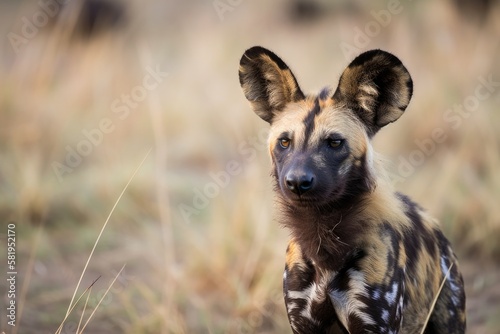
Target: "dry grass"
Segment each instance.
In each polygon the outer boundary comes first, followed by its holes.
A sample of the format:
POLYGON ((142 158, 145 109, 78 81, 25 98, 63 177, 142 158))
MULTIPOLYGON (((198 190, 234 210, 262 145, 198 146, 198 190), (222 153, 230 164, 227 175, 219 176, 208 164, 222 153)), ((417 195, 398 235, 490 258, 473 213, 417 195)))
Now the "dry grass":
MULTIPOLYGON (((283 333, 289 330, 281 295, 281 279, 287 235, 273 220, 272 193, 265 139, 255 138, 267 128, 250 110, 240 90, 237 78, 238 61, 245 48, 258 44, 274 49, 293 68, 303 89, 312 91, 335 82, 348 61, 339 48, 341 41, 353 44, 356 26, 363 29, 373 18, 368 7, 350 15, 328 6, 328 13, 312 22, 292 23, 282 9, 286 2, 244 2, 219 18, 211 2, 195 5, 149 1, 140 5, 130 1, 130 25, 118 33, 104 34, 90 40, 69 40, 68 30, 44 28, 15 54, 7 40, 0 54, 0 220, 17 223, 19 287, 27 281, 22 316, 15 330, 6 324, 5 316, 0 319, 0 332, 15 333, 55 332, 62 322, 88 255, 111 208, 142 157, 153 147, 153 151, 130 184, 110 219, 80 284, 88 288, 97 277, 102 276, 65 321, 61 333, 76 333, 99 303, 114 277, 118 277, 84 331, 90 333, 283 333), (74 149, 86 139, 82 131, 98 128, 107 117, 114 127, 70 173, 63 174, 61 182, 53 171, 53 161, 64 163, 68 146, 74 149), (113 111, 112 103, 142 84, 148 67, 169 73, 126 117, 113 111), (193 206, 194 196, 215 181, 210 174, 222 172, 233 159, 242 168, 224 186, 186 221, 178 208, 182 204, 193 206), (242 145, 253 150, 254 154, 242 152, 242 145), (127 268, 117 275, 124 262, 127 268)), ((378 135, 374 147, 394 163, 392 171, 397 174, 401 158, 407 159, 418 147, 415 142, 430 139, 433 129, 442 128, 448 138, 396 187, 412 196, 439 219, 469 271, 480 270, 467 261, 468 257, 492 262, 500 253, 497 237, 500 232, 500 174, 499 95, 497 89, 454 130, 443 118, 446 111, 475 93, 479 76, 500 81, 499 9, 491 9, 490 20, 479 27, 461 17, 445 2, 402 2, 403 10, 364 47, 386 49, 401 57, 414 77, 415 93, 406 115, 378 135)), ((480 308, 482 299, 473 300, 471 332, 494 333, 499 313, 497 299, 484 299, 488 313, 480 308)), ((1 3, 1 35, 21 31, 24 16, 29 17, 39 9, 36 5, 1 3)), ((482 271, 469 275, 469 293, 481 297, 489 286, 498 290, 495 280, 482 271)), ((375 11, 386 8, 385 1, 372 4, 375 11)))

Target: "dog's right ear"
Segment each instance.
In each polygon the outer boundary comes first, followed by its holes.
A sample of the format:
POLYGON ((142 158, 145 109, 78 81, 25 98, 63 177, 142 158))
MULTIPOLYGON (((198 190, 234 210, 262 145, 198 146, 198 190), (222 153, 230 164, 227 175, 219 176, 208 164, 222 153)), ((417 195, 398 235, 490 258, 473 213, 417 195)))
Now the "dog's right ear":
POLYGON ((261 47, 257 46, 249 49, 244 53, 240 61, 239 74, 239 80, 245 96, 251 104, 252 108, 257 115, 270 124, 277 113, 283 110, 288 103, 297 101, 304 99, 304 95, 300 89, 296 80, 293 74, 285 63, 277 56, 273 52, 261 47))

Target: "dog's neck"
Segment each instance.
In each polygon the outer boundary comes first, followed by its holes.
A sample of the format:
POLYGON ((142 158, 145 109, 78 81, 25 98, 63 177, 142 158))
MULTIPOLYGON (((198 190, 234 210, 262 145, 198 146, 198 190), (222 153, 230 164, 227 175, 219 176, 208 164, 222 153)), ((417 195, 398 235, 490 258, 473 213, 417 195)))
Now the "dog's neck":
POLYGON ((364 222, 357 219, 362 206, 364 196, 368 195, 360 196, 356 201, 341 203, 335 203, 323 206, 297 206, 292 204, 281 198, 279 200, 280 216, 280 222, 291 231, 292 236, 300 246, 305 256, 314 261, 315 265, 321 268, 337 271, 341 268, 351 253, 357 251, 357 242, 363 227, 364 222))
POLYGON ((320 206, 308 206, 294 205, 283 198, 281 194, 277 194, 280 214, 280 223, 291 231, 291 235, 300 246, 305 256, 311 260, 320 268, 336 271, 340 270, 354 253, 359 254, 360 247, 364 242, 364 237, 370 233, 372 228, 376 228, 381 222, 380 217, 393 221, 399 220, 402 210, 397 196, 390 185, 382 181, 371 191, 364 191, 331 204, 320 206), (395 205, 381 205, 380 203, 392 203, 395 205))

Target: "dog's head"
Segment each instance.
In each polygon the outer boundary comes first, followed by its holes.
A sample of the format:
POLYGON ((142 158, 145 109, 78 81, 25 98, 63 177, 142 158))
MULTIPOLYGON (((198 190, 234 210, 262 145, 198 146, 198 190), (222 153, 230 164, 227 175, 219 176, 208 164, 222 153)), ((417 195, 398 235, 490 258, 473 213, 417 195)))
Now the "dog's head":
POLYGON ((253 47, 245 52, 240 60, 239 77, 241 86, 255 113, 270 124, 269 148, 273 164, 273 173, 283 197, 289 202, 304 205, 317 205, 333 203, 360 191, 367 191, 374 186, 375 177, 372 165, 373 154, 370 140, 377 131, 384 126, 397 120, 404 112, 412 96, 412 81, 408 72, 399 59, 389 53, 379 50, 368 51, 355 58, 342 74, 336 90, 324 89, 318 95, 306 96, 300 88, 294 75, 285 63, 271 51, 261 47, 253 47))

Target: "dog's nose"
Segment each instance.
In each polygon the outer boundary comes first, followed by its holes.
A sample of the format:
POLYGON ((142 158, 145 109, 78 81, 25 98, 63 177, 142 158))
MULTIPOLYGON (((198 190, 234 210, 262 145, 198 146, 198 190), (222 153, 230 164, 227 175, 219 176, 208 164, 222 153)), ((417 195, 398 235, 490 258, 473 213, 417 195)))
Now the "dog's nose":
POLYGON ((314 184, 314 176, 310 173, 298 173, 288 172, 285 177, 285 183, 287 188, 294 193, 298 195, 301 195, 312 189, 314 184))

